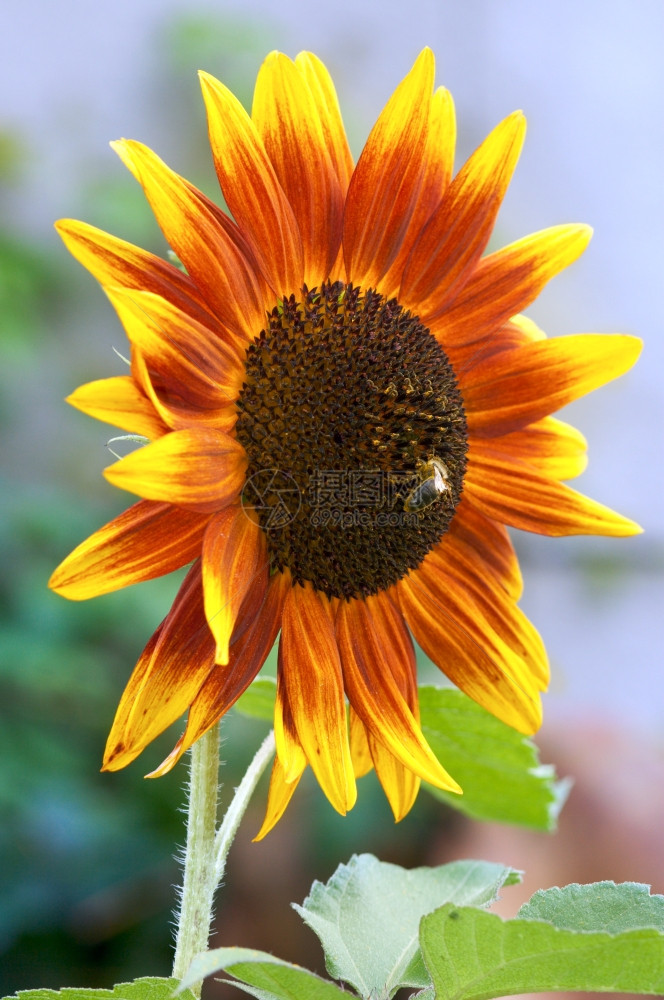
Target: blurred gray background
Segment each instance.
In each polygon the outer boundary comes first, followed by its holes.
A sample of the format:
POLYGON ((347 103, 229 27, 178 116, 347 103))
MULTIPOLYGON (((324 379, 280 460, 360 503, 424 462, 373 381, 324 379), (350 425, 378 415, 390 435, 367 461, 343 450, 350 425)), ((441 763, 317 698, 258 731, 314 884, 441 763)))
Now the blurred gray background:
MULTIPOLYGON (((112 976, 167 971, 168 880, 174 880, 169 845, 182 834, 176 812, 181 774, 143 785, 141 762, 127 775, 95 775, 112 712, 137 654, 162 615, 178 581, 162 581, 85 605, 71 605, 43 590, 50 570, 85 535, 126 506, 127 499, 101 479, 111 430, 69 409, 61 399, 81 382, 121 372, 113 347, 123 348, 124 337, 102 293, 60 245, 51 223, 60 216, 75 216, 164 254, 166 247, 134 181, 107 145, 120 135, 143 141, 214 197, 215 184, 195 70, 205 68, 250 102, 255 73, 266 51, 312 49, 326 62, 334 77, 355 154, 385 101, 425 44, 437 54, 437 77, 455 96, 459 127, 458 166, 501 118, 520 106, 530 121, 525 149, 497 226, 501 245, 544 226, 579 220, 595 226, 594 239, 581 261, 554 281, 528 313, 551 334, 626 331, 645 340, 642 361, 627 377, 572 406, 564 415, 590 439, 590 466, 576 486, 642 523, 646 535, 627 540, 516 538, 527 579, 523 605, 542 632, 552 657, 553 681, 545 706, 544 744, 563 770, 583 769, 583 733, 606 749, 596 779, 610 793, 621 761, 620 789, 638 789, 646 828, 662 810, 663 681, 664 531, 661 236, 664 223, 664 3, 660 0, 414 0, 408 2, 289 0, 186 4, 182 0, 10 1, 3 6, 0 47, 0 297, 3 480, 3 623, 0 682, 3 709, 0 802, 8 819, 0 842, 8 858, 0 934, 6 973, 0 989, 78 982, 106 986, 112 976), (84 882, 74 887, 62 870, 86 857, 84 882), (146 969, 144 954, 153 945, 159 957, 146 969)), ((314 859, 342 860, 361 832, 383 824, 367 811, 334 830, 327 854, 300 847, 314 859)), ((635 837, 626 841, 646 859, 624 876, 653 880, 661 870, 635 837)), ((289 842, 276 832, 271 847, 241 847, 254 867, 289 842)), ((227 748, 235 760, 235 738, 252 753, 261 731, 238 727, 227 748)), ((426 805, 408 834, 405 822, 393 836, 410 839, 432 816, 426 805)), ((277 943, 225 934, 224 942, 278 948, 277 943)), ((282 904, 301 897, 289 883, 282 904)), ((306 800, 327 811, 317 790, 306 800)))

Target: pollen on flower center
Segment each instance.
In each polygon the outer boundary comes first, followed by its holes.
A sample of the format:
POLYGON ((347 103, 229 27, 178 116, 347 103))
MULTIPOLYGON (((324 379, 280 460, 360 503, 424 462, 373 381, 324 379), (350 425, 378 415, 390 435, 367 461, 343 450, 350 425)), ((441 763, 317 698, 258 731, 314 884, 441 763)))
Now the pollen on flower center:
POLYGON ((416 317, 379 293, 336 282, 280 301, 269 316, 269 324, 247 349, 245 383, 238 399, 237 435, 249 458, 243 503, 255 510, 266 535, 272 570, 289 569, 295 582, 307 581, 331 598, 364 597, 390 587, 418 565, 446 531, 460 499, 466 463, 467 429, 462 400, 451 365, 440 345, 416 317))

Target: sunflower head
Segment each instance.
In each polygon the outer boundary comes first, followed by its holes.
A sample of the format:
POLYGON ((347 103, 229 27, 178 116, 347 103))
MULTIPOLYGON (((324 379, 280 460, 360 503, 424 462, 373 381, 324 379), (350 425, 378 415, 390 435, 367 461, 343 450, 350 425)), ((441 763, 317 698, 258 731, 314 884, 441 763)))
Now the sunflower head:
POLYGON ((201 74, 212 151, 228 215, 142 144, 124 139, 112 145, 140 184, 182 268, 83 223, 63 219, 57 227, 69 249, 98 279, 116 309, 132 346, 130 373, 81 386, 69 399, 73 406, 150 441, 105 471, 110 482, 139 496, 139 502, 81 544, 52 575, 51 587, 78 600, 191 565, 172 608, 146 647, 125 690, 108 741, 104 766, 112 771, 133 761, 154 737, 188 710, 187 727, 174 750, 154 774, 163 773, 232 706, 255 677, 279 635, 275 732, 277 749, 262 836, 281 816, 305 768, 310 765, 332 805, 343 814, 356 800, 356 778, 374 767, 398 820, 410 810, 422 778, 445 790, 461 791, 427 745, 420 728, 413 638, 456 686, 507 723, 528 734, 537 729, 549 670, 540 636, 518 608, 522 579, 505 525, 543 534, 633 535, 638 526, 563 484, 585 467, 585 440, 551 413, 630 368, 639 353, 639 341, 627 336, 579 335, 550 339, 522 314, 548 280, 585 250, 591 231, 580 225, 555 226, 486 255, 487 243, 522 146, 525 124, 519 111, 502 121, 453 177, 455 122, 451 96, 433 85, 433 55, 425 49, 383 109, 356 164, 352 161, 331 77, 316 56, 270 54, 258 74, 251 115, 217 79, 201 74))

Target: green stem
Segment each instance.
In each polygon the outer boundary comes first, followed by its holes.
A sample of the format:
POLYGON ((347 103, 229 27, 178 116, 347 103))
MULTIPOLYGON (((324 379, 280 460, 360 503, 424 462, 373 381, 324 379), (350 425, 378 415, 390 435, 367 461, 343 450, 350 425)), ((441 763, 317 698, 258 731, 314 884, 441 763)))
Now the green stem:
MULTIPOLYGON (((235 793, 218 831, 216 827, 220 733, 220 728, 217 724, 194 744, 191 755, 187 833, 181 903, 179 910, 173 976, 182 980, 188 970, 194 957, 207 949, 210 930, 214 894, 224 874, 228 852, 254 790, 274 752, 274 736, 271 731, 257 752, 235 793)), ((196 997, 200 997, 202 981, 189 987, 196 997)))
MULTIPOLYGON (((185 851, 183 884, 177 923, 176 947, 173 968, 173 976, 180 979, 184 977, 194 956, 207 948, 212 912, 213 898, 217 883, 214 876, 214 843, 216 831, 220 735, 220 727, 217 723, 193 745, 191 752, 188 798, 187 838, 185 851)), ((191 988, 196 996, 200 996, 201 982, 191 988)))

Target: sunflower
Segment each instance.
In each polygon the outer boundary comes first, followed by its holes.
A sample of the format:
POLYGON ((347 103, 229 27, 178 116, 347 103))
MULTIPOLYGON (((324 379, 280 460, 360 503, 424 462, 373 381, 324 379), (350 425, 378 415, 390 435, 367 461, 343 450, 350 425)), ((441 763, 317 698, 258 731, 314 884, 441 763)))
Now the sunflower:
POLYGON ((163 773, 234 704, 258 673, 280 632, 275 720, 276 751, 262 836, 278 821, 308 764, 334 808, 344 814, 356 800, 356 778, 374 767, 397 820, 409 812, 422 779, 448 791, 462 791, 428 747, 419 725, 414 639, 452 683, 522 734, 538 729, 549 668, 541 639, 517 605, 523 584, 506 526, 546 535, 632 535, 639 526, 563 484, 585 468, 585 442, 580 432, 550 415, 560 407, 630 369, 641 343, 629 336, 580 334, 550 339, 521 313, 551 277, 582 254, 591 234, 585 225, 556 225, 486 255, 487 242, 521 150, 526 122, 519 111, 502 120, 454 177, 455 115, 449 92, 434 88, 434 58, 426 48, 387 103, 354 166, 330 75, 314 54, 269 55, 258 73, 251 116, 218 80, 201 73, 212 153, 229 215, 137 141, 120 140, 112 146, 141 185, 180 267, 81 222, 63 219, 56 227, 70 251, 98 279, 119 315, 131 345, 131 374, 91 382, 75 391, 68 402, 86 413, 147 440, 104 472, 110 482, 142 499, 82 543, 56 570, 49 585, 68 599, 88 598, 191 565, 169 613, 148 643, 123 694, 106 748, 104 768, 121 769, 188 709, 185 733, 154 775, 163 773))

